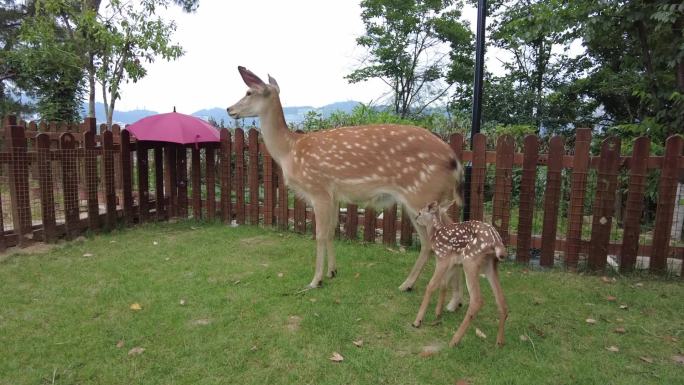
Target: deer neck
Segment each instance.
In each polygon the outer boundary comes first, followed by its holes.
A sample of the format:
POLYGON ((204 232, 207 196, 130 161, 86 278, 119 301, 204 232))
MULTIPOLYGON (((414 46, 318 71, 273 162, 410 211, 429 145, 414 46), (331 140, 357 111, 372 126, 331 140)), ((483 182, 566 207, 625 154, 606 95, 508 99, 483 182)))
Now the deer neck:
POLYGON ((271 156, 280 164, 283 159, 291 152, 294 142, 294 134, 290 132, 287 126, 280 100, 277 95, 274 95, 272 101, 269 105, 267 109, 260 114, 261 129, 264 142, 271 156))

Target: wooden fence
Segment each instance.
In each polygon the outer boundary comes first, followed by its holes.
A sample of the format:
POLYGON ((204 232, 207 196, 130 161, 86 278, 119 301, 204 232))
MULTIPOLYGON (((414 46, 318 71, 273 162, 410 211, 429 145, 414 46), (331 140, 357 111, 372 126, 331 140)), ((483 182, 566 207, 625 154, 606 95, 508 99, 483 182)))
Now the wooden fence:
MULTIPOLYGON (((311 209, 286 189, 279 167, 268 154, 256 130, 220 130, 221 143, 188 146, 151 142, 136 142, 127 131, 115 127, 97 134, 95 120, 89 119, 79 126, 39 125, 17 122, 11 117, 5 120, 4 145, 0 155, 2 174, 0 181, 0 250, 10 246, 23 246, 35 241, 54 242, 60 237, 72 238, 85 230, 110 229, 120 225, 189 217, 272 227, 304 233, 315 233, 315 223, 311 209)), ((475 134, 472 150, 465 150, 463 136, 454 133, 448 142, 461 160, 472 165, 472 185, 466 193, 471 202, 471 219, 489 220, 500 232, 519 262, 538 261, 543 267, 561 263, 571 269, 584 265, 593 270, 601 270, 608 264, 618 264, 621 271, 632 270, 638 261, 649 260, 652 272, 665 272, 668 262, 684 257, 681 234, 671 234, 677 200, 678 177, 684 170, 684 139, 680 136, 670 137, 665 144, 665 156, 651 156, 649 138, 637 138, 630 156, 621 156, 621 139, 612 136, 602 141, 598 155, 590 155, 592 134, 590 129, 577 129, 573 148, 567 151, 563 137, 554 137, 544 144, 533 134, 517 145, 509 135, 499 137, 494 148, 488 150, 486 136, 475 134), (646 186, 650 178, 657 181, 657 207, 652 227, 642 225, 646 186), (621 183, 627 192, 620 224, 616 223, 616 191, 621 183), (596 191, 592 200, 587 201, 587 190, 596 191)), ((340 210, 339 237, 374 242, 378 239, 390 247, 411 245, 415 236, 409 220, 396 205, 380 212, 350 204, 340 210)), ((454 208, 450 213, 457 220, 461 212, 454 208)))

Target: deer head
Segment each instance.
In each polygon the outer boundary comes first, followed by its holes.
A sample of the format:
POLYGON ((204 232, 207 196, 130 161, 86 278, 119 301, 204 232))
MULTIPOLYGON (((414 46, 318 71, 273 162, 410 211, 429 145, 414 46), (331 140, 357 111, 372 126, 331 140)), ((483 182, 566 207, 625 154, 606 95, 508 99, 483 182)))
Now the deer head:
POLYGON ((232 106, 227 108, 228 114, 235 119, 259 116, 264 114, 268 107, 274 104, 272 98, 278 98, 280 90, 276 80, 269 75, 268 80, 268 85, 252 72, 244 67, 239 66, 238 69, 244 82, 249 87, 245 96, 232 106))

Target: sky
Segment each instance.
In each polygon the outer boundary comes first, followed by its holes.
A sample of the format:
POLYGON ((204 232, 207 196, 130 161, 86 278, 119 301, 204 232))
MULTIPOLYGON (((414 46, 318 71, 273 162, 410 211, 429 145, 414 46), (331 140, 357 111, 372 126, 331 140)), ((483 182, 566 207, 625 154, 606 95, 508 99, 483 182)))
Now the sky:
MULTIPOLYGON (((366 103, 377 100, 387 93, 387 88, 379 79, 351 85, 343 77, 355 69, 366 50, 357 46, 355 39, 363 34, 364 30, 360 15, 359 0, 248 0, 244 1, 200 0, 199 8, 194 14, 185 14, 176 6, 159 13, 163 18, 176 20, 177 29, 173 39, 185 49, 185 55, 169 63, 161 59, 147 65, 148 75, 136 83, 128 83, 123 86, 121 99, 117 101, 116 110, 147 109, 162 112, 171 111, 175 105, 178 112, 191 113, 203 108, 226 107, 237 101, 247 90, 237 70, 238 64, 246 67, 266 81, 268 73, 278 81, 281 91, 281 100, 284 106, 309 106, 318 107, 338 101, 354 100, 366 103)), ((476 9, 468 8, 464 10, 464 18, 475 28, 476 9)), ((497 64, 489 52, 488 66, 497 64)))

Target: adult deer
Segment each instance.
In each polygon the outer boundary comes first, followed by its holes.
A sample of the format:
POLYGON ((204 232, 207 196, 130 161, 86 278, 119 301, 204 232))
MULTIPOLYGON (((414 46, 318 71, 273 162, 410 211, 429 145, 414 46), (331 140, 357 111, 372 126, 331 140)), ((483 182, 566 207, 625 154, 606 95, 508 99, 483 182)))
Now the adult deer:
MULTIPOLYGON (((460 184, 463 170, 454 153, 447 144, 423 128, 398 125, 373 125, 337 128, 304 134, 291 132, 286 124, 279 96, 279 85, 269 74, 268 85, 245 67, 237 67, 249 90, 241 100, 226 110, 232 118, 259 117, 264 143, 271 156, 281 167, 286 184, 313 206, 316 223, 316 262, 315 273, 309 287, 318 287, 323 280, 324 256, 328 256, 327 277, 332 278, 337 274, 333 244, 334 228, 337 224, 339 202, 369 203, 375 205, 396 201, 404 205, 408 210, 421 241, 421 251, 413 268, 400 289, 411 290, 430 253, 429 241, 425 227, 417 225, 414 220, 416 212, 430 201, 449 203, 455 199, 460 206, 462 200, 456 189, 460 184)), ((448 309, 454 310, 461 300, 455 294, 448 309)))

